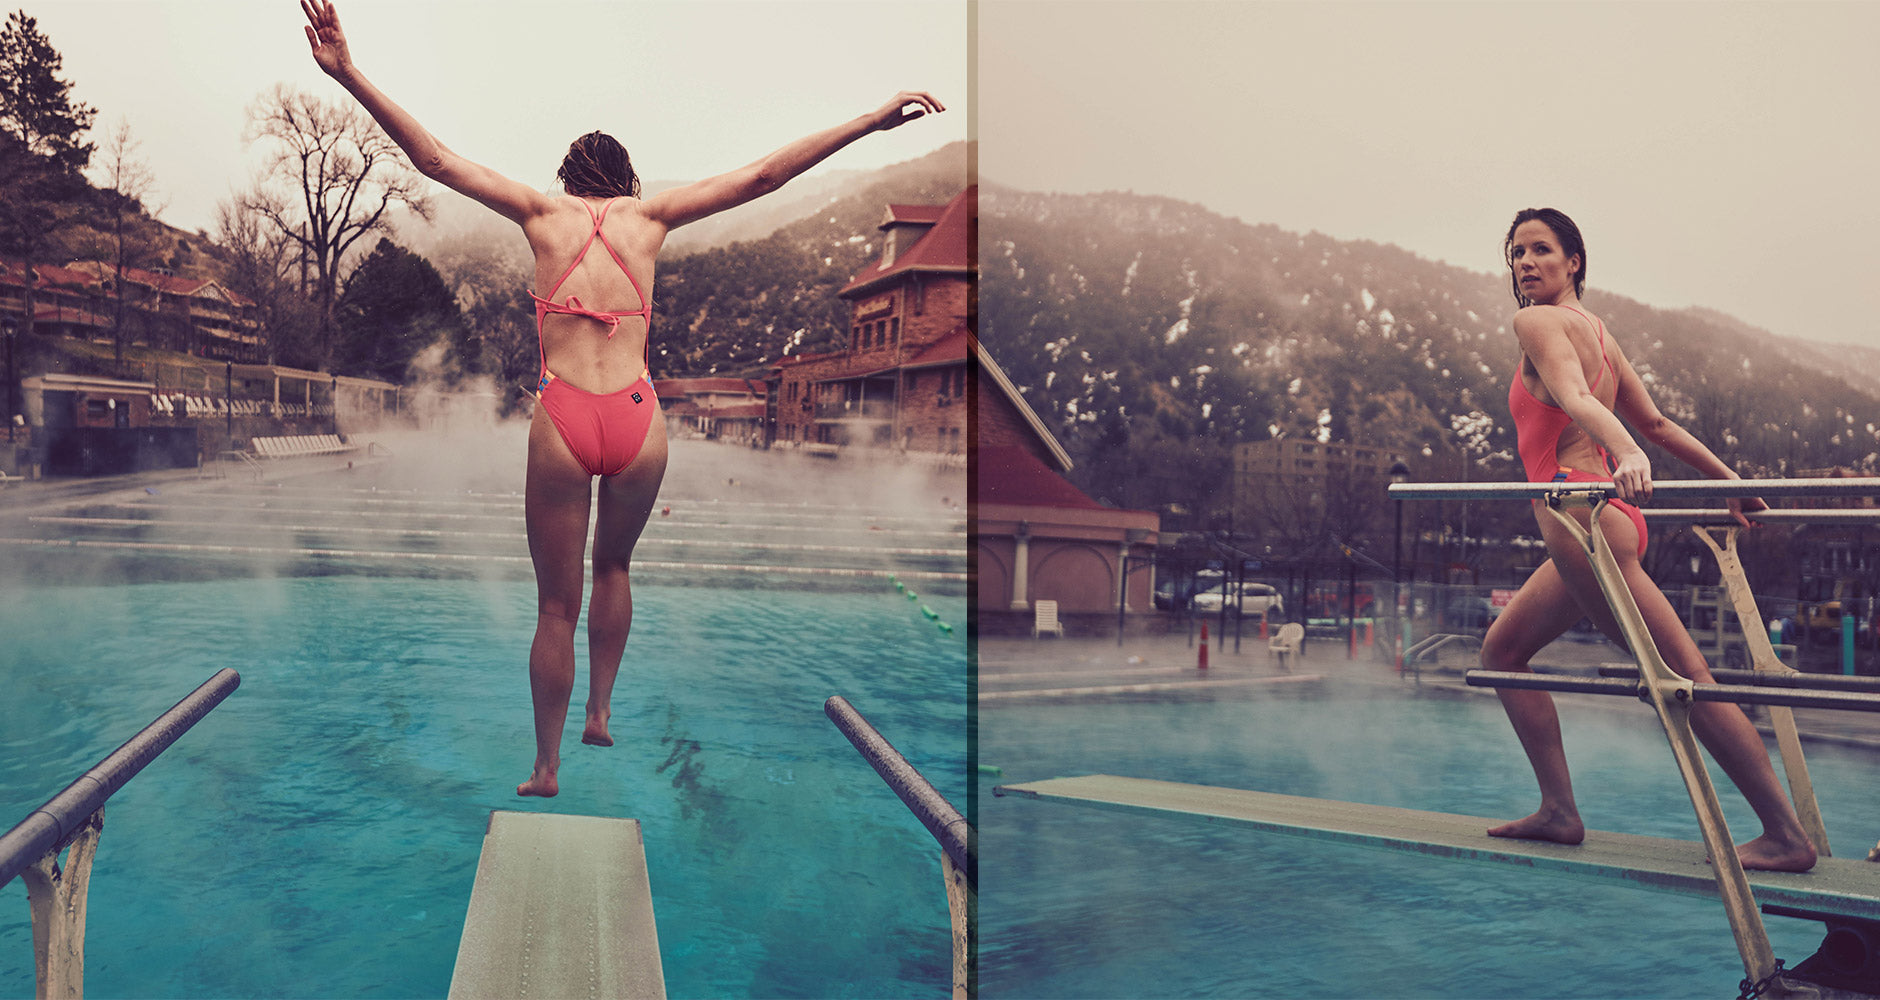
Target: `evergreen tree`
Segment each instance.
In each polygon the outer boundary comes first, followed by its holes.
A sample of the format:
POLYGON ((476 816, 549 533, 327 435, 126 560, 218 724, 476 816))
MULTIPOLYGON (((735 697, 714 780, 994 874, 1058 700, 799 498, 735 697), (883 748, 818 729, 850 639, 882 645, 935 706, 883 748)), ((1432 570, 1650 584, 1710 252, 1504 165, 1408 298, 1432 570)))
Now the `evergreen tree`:
POLYGON ((398 382, 403 381, 413 357, 440 339, 461 340, 462 317, 455 299, 438 271, 428 261, 383 238, 348 278, 335 313, 339 328, 335 354, 336 370, 398 382))
MULTIPOLYGON (((9 14, 0 36, 0 252, 20 257, 30 275, 50 236, 69 222, 75 211, 70 203, 88 189, 82 174, 94 146, 83 141, 96 111, 70 99, 70 82, 59 78, 63 58, 37 28, 36 21, 22 10, 9 14)), ((36 307, 33 282, 26 283, 22 330, 31 335, 36 307)))

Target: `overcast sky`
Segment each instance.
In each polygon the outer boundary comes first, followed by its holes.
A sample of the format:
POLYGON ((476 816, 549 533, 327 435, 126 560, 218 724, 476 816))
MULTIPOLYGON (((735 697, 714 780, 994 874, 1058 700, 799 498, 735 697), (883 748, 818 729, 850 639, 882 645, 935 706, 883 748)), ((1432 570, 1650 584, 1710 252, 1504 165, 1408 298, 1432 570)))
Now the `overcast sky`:
MULTIPOLYGON (((911 159, 967 136, 968 14, 960 1, 660 0, 343 0, 338 9, 358 66, 456 152, 545 190, 571 138, 599 127, 626 142, 640 175, 651 181, 697 179, 741 166, 791 140, 873 109, 901 89, 929 89, 950 108, 947 114, 857 142, 825 163, 825 169, 871 168, 911 159)), ((351 99, 312 63, 296 0, 20 0, 62 56, 75 98, 98 109, 92 139, 101 142, 123 116, 153 172, 163 220, 187 230, 214 227, 215 203, 246 184, 264 157, 241 142, 248 104, 280 80, 334 99, 351 99)))
POLYGON ((1880 346, 1880 322, 1869 302, 1880 274, 1880 137, 1880 2, 1661 3, 1047 2, 989 0, 980 7, 977 44, 981 176, 1027 189, 1079 192, 1130 190, 1190 200, 1244 221, 1396 244, 1417 254, 1480 271, 1500 269, 1500 241, 1518 208, 1549 205, 1573 215, 1588 240, 1589 284, 1662 307, 1711 306, 1781 334, 1880 346))

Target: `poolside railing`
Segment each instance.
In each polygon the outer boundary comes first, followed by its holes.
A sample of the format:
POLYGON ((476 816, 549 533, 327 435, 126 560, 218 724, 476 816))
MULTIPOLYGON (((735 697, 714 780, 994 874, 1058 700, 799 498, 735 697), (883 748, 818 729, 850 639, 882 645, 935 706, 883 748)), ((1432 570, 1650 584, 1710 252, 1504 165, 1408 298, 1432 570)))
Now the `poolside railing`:
MULTIPOLYGON (((1722 701, 1768 705, 1795 810, 1819 855, 1831 855, 1793 719, 1791 707, 1880 710, 1880 695, 1857 685, 1822 683, 1781 663, 1765 631, 1736 549, 1743 526, 1729 510, 1652 511, 1648 517, 1688 522, 1716 559, 1759 683, 1752 684, 1697 683, 1674 672, 1661 656, 1600 528, 1600 518, 1618 491, 1612 482, 1582 483, 1460 483, 1391 485, 1387 494, 1396 499, 1530 499, 1567 530, 1588 561, 1637 665, 1635 679, 1549 677, 1526 672, 1469 671, 1469 685, 1635 695, 1655 708, 1688 791, 1746 973, 1742 996, 1757 997, 1785 972, 1772 949, 1691 728, 1690 713, 1695 702, 1722 701), (1590 526, 1581 524, 1569 511, 1590 508, 1590 526)), ((1664 481, 1653 484, 1653 497, 1683 498, 1880 497, 1880 478, 1664 481)), ((1750 523, 1825 523, 1880 522, 1880 508, 1745 512, 1750 523)), ((1829 942, 1845 942, 1847 930, 1861 941, 1880 940, 1880 923, 1859 920, 1857 928, 1829 921, 1830 937, 1817 957, 1833 952, 1829 942)), ((1860 956, 1854 964, 1863 978, 1879 980, 1880 954, 1860 956)))
POLYGON ((103 825, 103 807, 108 799, 232 693, 241 684, 238 672, 224 668, 0 837, 0 887, 19 875, 26 884, 32 919, 37 997, 82 997, 84 936, 89 875, 103 825), (69 846, 70 851, 62 867, 57 856, 69 846))
POLYGON ((967 819, 932 786, 844 697, 834 695, 826 701, 824 712, 934 837, 942 848, 941 861, 948 899, 953 949, 953 997, 960 1000, 977 995, 971 958, 975 943, 974 914, 976 907, 976 863, 974 833, 967 819))

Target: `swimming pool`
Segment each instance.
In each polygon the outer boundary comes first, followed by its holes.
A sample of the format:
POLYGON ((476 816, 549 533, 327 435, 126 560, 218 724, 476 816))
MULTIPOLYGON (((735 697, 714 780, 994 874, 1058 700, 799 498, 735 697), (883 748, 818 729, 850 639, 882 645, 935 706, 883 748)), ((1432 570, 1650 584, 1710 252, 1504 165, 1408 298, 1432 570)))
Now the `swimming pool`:
MULTIPOLYGON (((1728 996, 1743 974, 1720 904, 1500 866, 1468 865, 1164 818, 991 796, 991 786, 1072 774, 1110 773, 1484 816, 1519 816, 1531 810, 1537 792, 1515 739, 1493 698, 1412 697, 1335 688, 1330 694, 1206 702, 1009 706, 979 713, 979 760, 1005 772, 979 781, 981 988, 983 997, 1192 996, 1267 997, 1728 996)), ((1657 725, 1644 707, 1562 710, 1577 796, 1590 828, 1695 840, 1696 822, 1657 725)), ((1838 854, 1860 856, 1880 834, 1880 804, 1871 793, 1876 754, 1810 743, 1809 760, 1832 844, 1838 854)), ((1821 924, 1767 916, 1775 953, 1793 965, 1820 944, 1821 924)), ((1748 807, 1713 767, 1728 821, 1741 840, 1754 828, 1748 807)))
MULTIPOLYGON (((545 803, 512 795, 533 756, 525 665, 535 596, 527 580, 396 579, 350 575, 229 579, 108 586, 53 586, 7 593, 0 616, 0 822, 10 825, 223 665, 241 670, 242 688, 110 802, 90 890, 85 988, 90 996, 439 996, 447 989, 488 812, 500 807, 641 819, 668 989, 673 996, 901 996, 943 993, 951 964, 937 845, 820 712, 825 697, 843 693, 951 800, 964 802, 965 629, 948 636, 880 580, 839 593, 715 586, 637 587, 634 630, 615 697, 611 750, 565 741, 561 796, 545 803)), ((23 884, 0 888, 0 995, 31 995, 31 933, 23 884)), ((964 598, 923 594, 920 601, 954 624, 964 621, 964 598)))

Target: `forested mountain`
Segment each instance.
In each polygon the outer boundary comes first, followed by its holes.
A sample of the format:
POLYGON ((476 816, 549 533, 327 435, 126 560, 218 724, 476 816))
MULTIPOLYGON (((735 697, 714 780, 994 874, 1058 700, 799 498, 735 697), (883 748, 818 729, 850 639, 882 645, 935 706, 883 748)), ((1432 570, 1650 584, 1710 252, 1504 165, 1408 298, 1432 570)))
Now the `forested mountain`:
MULTIPOLYGON (((1429 261, 1396 247, 1250 225, 1171 199, 1115 193, 1077 196, 1027 193, 984 184, 980 199, 980 337, 1080 464, 1071 476, 1090 492, 1120 505, 1154 507, 1173 499, 1204 503, 1226 480, 1226 446, 1284 435, 1371 444, 1405 450, 1419 479, 1520 478, 1505 400, 1518 354, 1509 324, 1514 309, 1507 278, 1429 261)), ((1840 464, 1870 471, 1880 464, 1880 365, 1850 373, 1852 351, 1779 337, 1709 310, 1661 311, 1593 285, 1584 297, 1626 349, 1662 408, 1753 476, 1840 464)), ((1663 477, 1687 475, 1667 456, 1655 455, 1663 477)))

